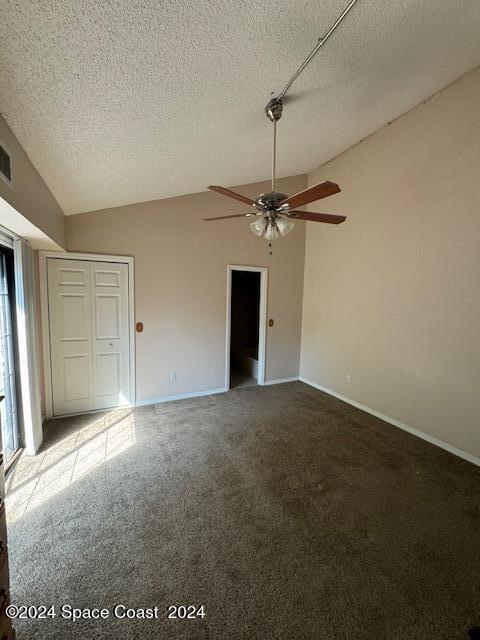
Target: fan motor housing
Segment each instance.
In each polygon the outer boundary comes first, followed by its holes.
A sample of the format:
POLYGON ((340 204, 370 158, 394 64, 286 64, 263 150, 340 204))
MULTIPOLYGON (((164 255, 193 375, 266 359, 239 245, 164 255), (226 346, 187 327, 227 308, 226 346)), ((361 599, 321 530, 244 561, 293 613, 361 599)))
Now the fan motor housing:
POLYGON ((262 194, 257 198, 256 202, 263 207, 269 210, 276 210, 280 202, 286 199, 288 196, 285 194, 277 192, 267 192, 269 193, 262 194))

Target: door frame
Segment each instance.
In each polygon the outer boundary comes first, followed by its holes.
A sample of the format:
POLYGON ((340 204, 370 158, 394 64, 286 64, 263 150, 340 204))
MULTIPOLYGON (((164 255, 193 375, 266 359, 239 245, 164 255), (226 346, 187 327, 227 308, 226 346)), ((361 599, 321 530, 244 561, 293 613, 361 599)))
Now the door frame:
POLYGON ((43 353, 43 362, 45 405, 45 418, 53 418, 53 399, 50 334, 48 303, 47 259, 78 260, 101 262, 107 262, 127 264, 128 278, 128 306, 129 338, 129 359, 130 381, 129 390, 130 394, 128 406, 135 406, 136 400, 135 338, 134 322, 135 316, 134 277, 134 258, 130 256, 69 252, 39 251, 39 263, 40 297, 43 353))
POLYGON ((231 329, 231 304, 232 282, 232 275, 233 271, 243 271, 256 272, 260 273, 260 294, 259 317, 258 367, 258 376, 257 383, 262 386, 265 385, 266 363, 266 337, 267 315, 268 275, 268 267, 240 265, 233 265, 229 264, 227 267, 227 295, 226 324, 225 381, 225 389, 230 390, 230 363, 231 329))
MULTIPOLYGON (((11 250, 13 261, 12 267, 13 271, 13 282, 9 283, 9 289, 12 284, 12 296, 8 295, 10 308, 11 337, 12 341, 14 380, 14 391, 15 403, 17 447, 8 460, 0 448, 0 454, 3 454, 3 458, 5 463, 5 474, 9 470, 24 447, 24 442, 25 420, 23 414, 23 399, 24 389, 22 389, 20 348, 20 338, 17 296, 17 288, 20 274, 17 274, 17 255, 16 255, 14 238, 3 232, 3 227, 0 227, 0 247, 11 250)), ((24 317, 23 322, 27 321, 24 317)))

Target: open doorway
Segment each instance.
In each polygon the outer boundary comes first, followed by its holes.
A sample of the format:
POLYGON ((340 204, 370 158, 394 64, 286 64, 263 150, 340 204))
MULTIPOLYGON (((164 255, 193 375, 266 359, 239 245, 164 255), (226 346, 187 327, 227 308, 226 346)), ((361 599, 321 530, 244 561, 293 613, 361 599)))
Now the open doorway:
POLYGON ((229 283, 227 335, 227 388, 235 388, 264 384, 265 360, 266 289, 267 269, 260 267, 247 267, 235 266, 229 268, 229 283))

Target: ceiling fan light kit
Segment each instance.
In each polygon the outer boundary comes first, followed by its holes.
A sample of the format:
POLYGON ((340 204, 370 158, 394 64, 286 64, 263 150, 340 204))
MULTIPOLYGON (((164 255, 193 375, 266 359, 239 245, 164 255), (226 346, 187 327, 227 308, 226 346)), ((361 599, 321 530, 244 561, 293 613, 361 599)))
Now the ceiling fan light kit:
POLYGON ((317 52, 325 43, 357 1, 352 0, 329 30, 318 42, 310 54, 285 86, 278 96, 271 98, 265 108, 267 117, 273 125, 273 142, 271 191, 260 195, 254 200, 220 186, 210 185, 209 189, 253 207, 254 211, 243 214, 237 214, 204 219, 206 221, 212 221, 242 217, 256 216, 257 220, 250 223, 250 229, 256 235, 264 238, 269 242, 290 233, 294 227, 292 220, 305 220, 333 224, 339 224, 346 220, 346 216, 320 213, 297 211, 295 207, 302 207, 320 199, 325 198, 340 192, 340 187, 333 182, 325 181, 292 196, 280 193, 275 191, 276 165, 276 125, 283 112, 283 99, 290 87, 317 52))
POLYGON ((282 236, 284 236, 291 232, 293 230, 294 226, 293 222, 289 220, 282 216, 282 217, 279 216, 276 221, 276 224, 279 231, 282 236))
POLYGON ((267 224, 267 223, 264 217, 261 217, 261 218, 254 222, 250 223, 250 228, 252 232, 256 235, 260 237, 264 235, 267 224))

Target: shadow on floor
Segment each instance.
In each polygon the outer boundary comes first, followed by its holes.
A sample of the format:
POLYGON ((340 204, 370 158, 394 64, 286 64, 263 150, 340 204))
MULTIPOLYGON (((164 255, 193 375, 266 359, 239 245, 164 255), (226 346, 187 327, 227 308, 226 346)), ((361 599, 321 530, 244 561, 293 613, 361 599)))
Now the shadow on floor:
POLYGON ((239 369, 232 368, 230 376, 230 388, 233 389, 245 387, 253 387, 258 385, 257 380, 253 377, 239 369))

